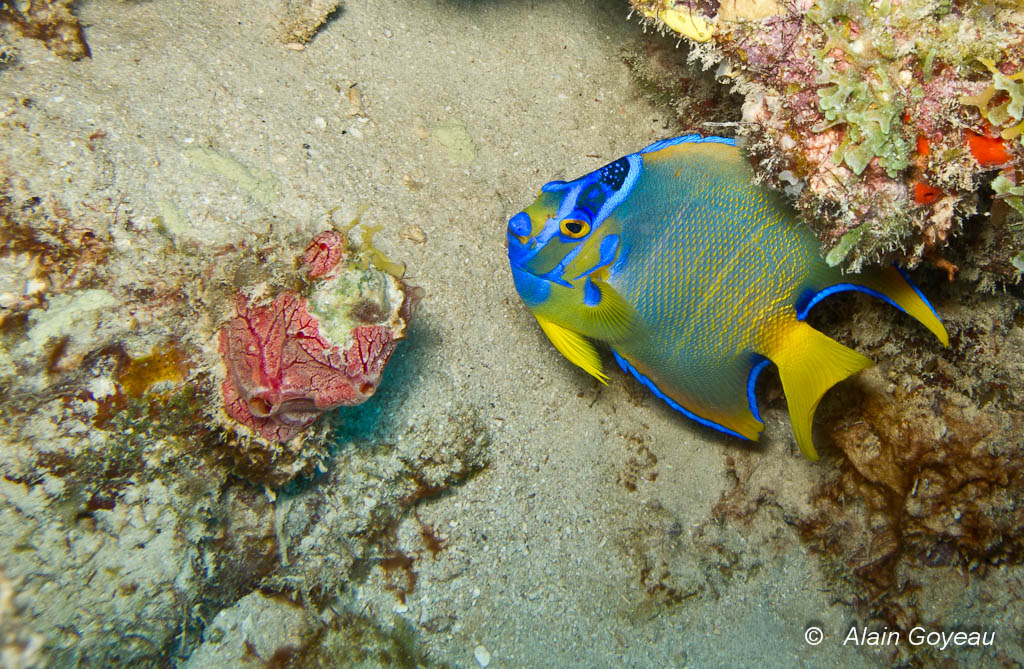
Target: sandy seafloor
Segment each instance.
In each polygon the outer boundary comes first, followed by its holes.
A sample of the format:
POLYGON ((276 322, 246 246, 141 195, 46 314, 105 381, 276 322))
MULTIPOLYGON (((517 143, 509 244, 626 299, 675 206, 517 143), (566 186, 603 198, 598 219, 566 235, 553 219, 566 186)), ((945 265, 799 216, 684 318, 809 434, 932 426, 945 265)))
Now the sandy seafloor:
MULTIPOLYGON (((365 206, 364 222, 382 227, 375 240, 389 255, 407 263, 407 280, 427 291, 406 341, 397 351, 376 398, 353 412, 381 438, 408 425, 469 408, 491 433, 489 464, 481 474, 416 510, 420 520, 436 528, 448 546, 434 557, 424 550, 411 516, 398 531, 402 549, 418 556, 416 585, 402 606, 376 569, 348 587, 364 611, 385 623, 397 614, 411 622, 429 657, 458 667, 479 666, 473 649, 485 647, 492 667, 874 666, 882 655, 841 642, 856 617, 831 591, 822 568, 779 514, 760 515, 753 527, 738 524, 728 537, 732 555, 720 556, 694 536, 716 531, 711 509, 733 485, 726 457, 743 461, 791 507, 804 506, 834 451, 823 445, 823 464, 801 459, 779 401, 766 410, 764 439, 754 448, 687 422, 614 370, 606 388, 566 362, 548 343, 514 291, 505 254, 505 223, 551 178, 573 178, 673 132, 668 116, 638 95, 622 56, 645 37, 623 0, 385 1, 348 2, 302 51, 286 49, 274 38, 280 5, 256 0, 107 2, 76 5, 93 57, 68 63, 28 40, 19 42, 21 63, 0 73, 2 95, 30 99, 54 122, 46 129, 55 168, 74 177, 64 186, 67 202, 104 188, 122 194, 140 221, 167 214, 160 203, 172 202, 184 215, 196 239, 218 240, 246 226, 293 225, 316 232, 332 208, 345 220, 365 206), (232 182, 198 169, 182 151, 205 145, 277 178, 281 197, 262 204, 232 182), (96 128, 106 133, 107 170, 101 174, 75 174, 76 140, 96 128), (449 122, 463 123, 475 149, 467 154, 442 146, 433 130, 449 122), (679 599, 669 606, 650 571, 666 573, 679 599), (825 642, 811 647, 803 634, 812 623, 825 631, 825 642), (351 116, 348 88, 357 85, 363 114, 351 116), (402 238, 409 224, 423 229, 425 244, 402 238), (431 633, 423 623, 440 618, 452 621, 431 633)), ((947 621, 997 629, 1003 650, 1020 661, 1021 606, 976 616, 977 580, 941 603, 947 621)), ((961 660, 979 659, 981 651, 962 651, 961 660)), ((885 327, 915 327, 904 319, 885 327)))

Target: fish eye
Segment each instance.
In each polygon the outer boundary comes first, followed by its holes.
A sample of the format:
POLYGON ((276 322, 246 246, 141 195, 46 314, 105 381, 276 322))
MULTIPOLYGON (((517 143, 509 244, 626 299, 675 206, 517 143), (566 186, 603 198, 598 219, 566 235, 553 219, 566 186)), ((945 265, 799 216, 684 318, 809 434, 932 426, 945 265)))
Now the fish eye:
POLYGON ((588 234, 590 230, 590 224, 584 220, 576 219, 565 219, 561 221, 560 228, 561 233, 565 236, 576 239, 580 238, 588 234))

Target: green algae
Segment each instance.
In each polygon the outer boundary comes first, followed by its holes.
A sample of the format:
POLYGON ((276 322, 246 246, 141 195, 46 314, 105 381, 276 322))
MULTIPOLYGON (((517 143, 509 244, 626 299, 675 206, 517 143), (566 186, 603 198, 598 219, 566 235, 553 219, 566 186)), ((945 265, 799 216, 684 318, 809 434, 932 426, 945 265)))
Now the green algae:
POLYGON ((825 258, 825 262, 830 266, 834 267, 840 265, 852 249, 856 246, 863 236, 864 230, 864 226, 860 226, 844 234, 836 245, 828 253, 825 258))
POLYGON ((208 147, 188 147, 181 152, 191 162, 201 169, 229 180, 259 203, 265 205, 274 204, 280 197, 280 181, 271 173, 255 169, 229 156, 208 147))
POLYGON ((819 107, 830 125, 844 124, 846 128, 844 139, 832 158, 837 164, 844 163, 857 175, 861 175, 871 161, 876 158, 890 178, 896 178, 909 164, 911 142, 903 136, 901 118, 910 96, 906 90, 894 83, 893 74, 882 63, 897 58, 901 52, 892 33, 886 30, 872 31, 870 39, 861 36, 868 28, 891 18, 892 10, 890 2, 874 3, 857 0, 845 0, 832 3, 821 3, 807 13, 808 18, 820 26, 828 38, 824 47, 816 52, 820 73, 815 81, 824 86, 818 89, 819 107), (844 62, 838 63, 832 52, 838 48, 845 54, 844 62))
POLYGON ((996 195, 1005 199, 1005 201, 1024 217, 1024 185, 1016 185, 1003 174, 1000 174, 990 183, 996 195))
POLYGON ((154 219, 157 229, 168 237, 172 242, 176 243, 188 235, 191 229, 191 224, 186 214, 171 200, 161 198, 156 201, 157 208, 160 212, 160 216, 154 219))
POLYGON ((457 118, 453 118, 435 125, 430 132, 434 139, 444 150, 449 160, 456 165, 467 166, 475 161, 478 151, 477 147, 472 138, 464 121, 457 118))

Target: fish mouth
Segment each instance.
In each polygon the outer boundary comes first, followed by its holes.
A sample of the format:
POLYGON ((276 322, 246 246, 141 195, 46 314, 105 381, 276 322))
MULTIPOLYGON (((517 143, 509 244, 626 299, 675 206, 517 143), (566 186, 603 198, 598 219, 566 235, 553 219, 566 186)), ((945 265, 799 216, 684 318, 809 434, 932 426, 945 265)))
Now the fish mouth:
POLYGON ((508 255, 510 263, 513 267, 522 271, 526 271, 525 264, 535 255, 533 246, 536 246, 536 240, 531 240, 531 238, 517 235, 510 231, 507 233, 508 249, 508 255))
POLYGON ((520 240, 516 234, 508 233, 508 256, 513 272, 531 276, 536 280, 565 287, 572 288, 573 284, 566 280, 563 275, 565 267, 580 251, 579 247, 572 249, 549 270, 540 273, 537 268, 530 268, 526 265, 537 256, 545 247, 545 243, 540 243, 538 239, 534 237, 528 238, 525 242, 520 240))
POLYGON ((544 302, 550 294, 553 284, 572 286, 557 276, 552 276, 552 272, 560 271, 558 267, 547 273, 539 275, 527 268, 526 264, 537 255, 544 245, 539 245, 536 238, 525 238, 508 232, 508 254, 515 287, 521 298, 527 306, 532 308, 544 302))

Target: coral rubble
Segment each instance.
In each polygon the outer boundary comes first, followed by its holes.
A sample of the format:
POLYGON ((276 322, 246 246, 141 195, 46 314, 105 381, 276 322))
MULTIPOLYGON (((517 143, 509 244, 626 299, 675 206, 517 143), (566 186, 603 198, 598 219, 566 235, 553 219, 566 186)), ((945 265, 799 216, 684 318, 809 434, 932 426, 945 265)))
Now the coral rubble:
POLYGON ((826 0, 789 3, 658 0, 631 0, 643 17, 692 41, 691 57, 716 70, 745 98, 740 133, 761 180, 792 195, 804 219, 818 232, 830 263, 856 270, 865 263, 900 261, 913 267, 925 257, 947 271, 956 270, 943 256, 945 246, 966 226, 985 225, 992 232, 964 262, 984 284, 1019 279, 1024 266, 1024 219, 1020 214, 1024 117, 1024 13, 1016 2, 942 2, 938 0, 826 0))
POLYGON ((23 607, 19 607, 16 601, 17 593, 17 584, 13 583, 0 570, 0 665, 10 669, 29 669, 33 667, 45 666, 44 654, 42 649, 44 638, 39 634, 29 632, 27 624, 23 617, 23 607))
POLYGON ((286 0, 284 12, 278 31, 281 41, 289 45, 305 45, 341 6, 340 0, 286 0))
MULTIPOLYGON (((55 131, 47 112, 25 98, 0 100, 0 372, 2 443, 0 450, 0 612, 5 664, 157 665, 184 659, 202 642, 206 621, 266 581, 278 592, 306 601, 310 592, 290 575, 327 557, 303 535, 318 528, 308 523, 284 534, 275 521, 274 489, 305 475, 294 487, 309 499, 322 495, 316 480, 353 441, 335 408, 373 395, 421 292, 394 275, 403 269, 374 248, 364 228, 329 229, 314 237, 287 223, 273 238, 244 229, 216 241, 204 240, 172 203, 158 206, 162 216, 146 221, 134 211, 128 196, 89 176, 104 171, 103 133, 66 125, 55 131), (54 171, 48 154, 53 132, 68 133, 87 147, 78 161, 54 171), (72 181, 82 189, 74 196, 61 188, 72 181)), ((487 441, 456 440, 452 430, 428 435, 422 426, 401 442, 402 460, 387 448, 346 457, 360 470, 392 468, 396 475, 385 484, 373 477, 352 481, 350 498, 332 501, 335 516, 349 518, 373 510, 359 532, 343 535, 347 556, 372 556, 394 526, 419 502, 481 469, 487 441), (383 501, 372 509, 364 502, 375 494, 383 501)), ((351 577, 351 568, 331 574, 331 588, 341 588, 351 577)))
POLYGON ((304 608, 288 601, 254 592, 218 614, 208 629, 208 638, 184 664, 185 669, 232 669, 242 667, 308 667, 312 668, 349 667, 394 667, 409 668, 438 666, 418 648, 411 630, 397 620, 394 630, 387 630, 365 615, 345 610, 324 623, 304 608))
POLYGON ((72 0, 12 0, 0 2, 0 30, 8 26, 14 27, 23 36, 40 40, 52 51, 59 56, 73 60, 89 57, 90 53, 80 23, 71 11, 72 0))

